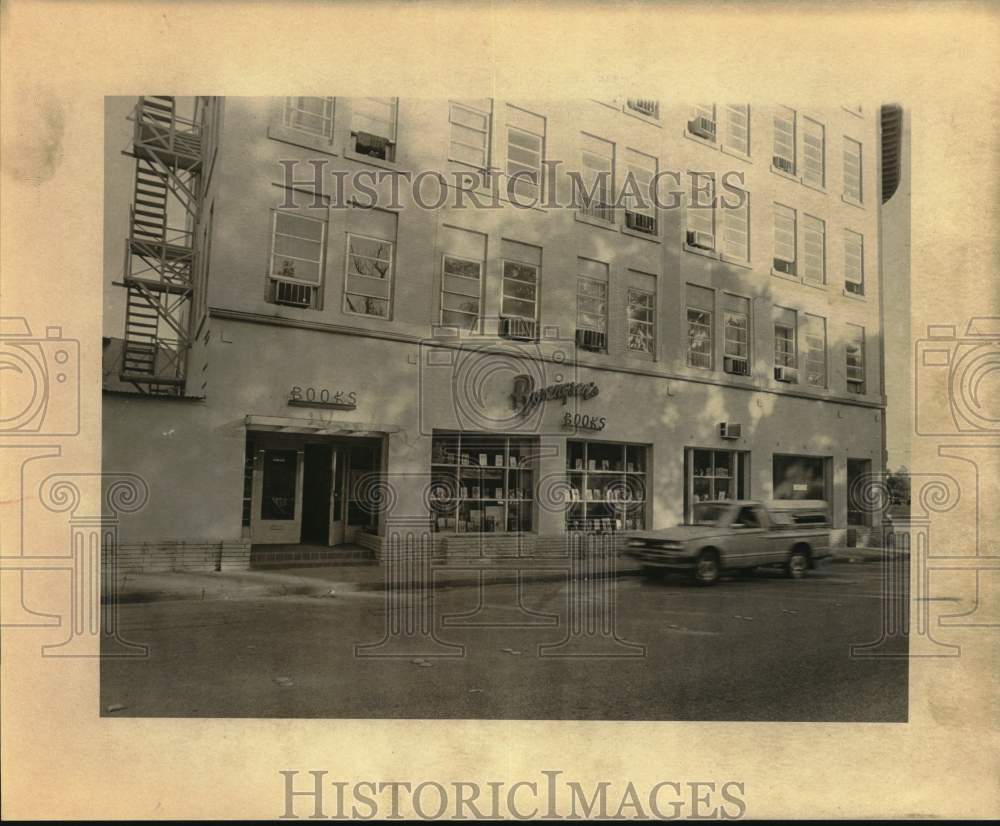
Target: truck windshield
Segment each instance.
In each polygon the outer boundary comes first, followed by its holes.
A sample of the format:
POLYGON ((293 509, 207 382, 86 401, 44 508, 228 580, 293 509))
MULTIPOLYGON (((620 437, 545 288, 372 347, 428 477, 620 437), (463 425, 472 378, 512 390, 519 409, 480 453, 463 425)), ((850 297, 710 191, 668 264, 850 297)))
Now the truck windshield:
POLYGON ((700 525, 714 525, 718 523, 727 509, 726 505, 716 504, 700 504, 694 506, 692 515, 691 524, 700 525))

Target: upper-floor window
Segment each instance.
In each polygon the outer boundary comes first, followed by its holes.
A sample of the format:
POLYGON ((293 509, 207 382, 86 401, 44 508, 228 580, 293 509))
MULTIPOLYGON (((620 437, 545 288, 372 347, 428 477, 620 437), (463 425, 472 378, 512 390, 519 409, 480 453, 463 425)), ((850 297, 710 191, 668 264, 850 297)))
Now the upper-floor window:
POLYGON ((504 239, 502 245, 501 334, 521 338, 535 338, 535 325, 539 316, 539 294, 541 267, 541 248, 504 239))
POLYGON ((715 103, 700 103, 693 106, 690 118, 687 125, 687 129, 689 133, 710 142, 715 142, 717 134, 716 107, 715 103))
POLYGON ((635 353, 655 354, 656 282, 655 276, 633 271, 629 273, 629 285, 627 289, 627 346, 629 351, 635 353))
POLYGON ((727 203, 727 198, 736 197, 728 193, 720 201, 723 229, 723 253, 729 259, 740 262, 749 262, 750 254, 750 216, 749 193, 740 190, 740 202, 736 204, 727 203))
POLYGON ((730 104, 700 103, 693 106, 687 125, 688 134, 717 145, 743 156, 750 156, 749 132, 749 106, 745 104, 730 104))
POLYGON ((488 170, 490 163, 492 107, 492 101, 488 99, 471 101, 453 101, 449 103, 449 124, 450 128, 449 147, 449 159, 470 165, 479 170, 488 170))
POLYGON ((687 293, 687 314, 688 362, 690 366, 714 370, 713 320, 714 316, 714 292, 709 289, 688 284, 686 289, 687 293))
POLYGON ((773 267, 775 271, 791 275, 795 275, 797 271, 796 241, 796 215, 795 210, 775 202, 774 207, 774 244, 773 267))
POLYGON ((845 289, 849 292, 856 295, 864 295, 863 235, 844 229, 844 267, 845 289))
POLYGON ((725 372, 737 375, 750 375, 750 304, 748 298, 726 294, 722 298, 724 305, 724 353, 723 364, 725 372))
POLYGON ((797 317, 795 311, 787 308, 775 307, 773 311, 774 315, 774 375, 777 380, 791 383, 795 383, 798 379, 797 372, 798 361, 797 342, 797 317))
POLYGON ((610 222, 614 220, 613 205, 615 145, 609 141, 581 132, 581 166, 583 190, 580 194, 580 212, 587 216, 610 222))
POLYGON ((848 392, 859 394, 865 394, 865 335, 864 328, 858 325, 849 324, 846 345, 846 375, 848 392))
POLYGON ((804 313, 805 355, 806 381, 809 385, 817 387, 826 387, 826 323, 823 317, 804 313))
POLYGON ((824 284, 826 279, 825 232, 825 222, 808 214, 803 217, 803 259, 802 274, 803 280, 819 285, 824 284))
POLYGON ((802 182, 820 188, 825 187, 825 129, 824 125, 808 117, 802 117, 801 122, 802 146, 802 182))
POLYGON ((843 195, 845 199, 859 204, 862 203, 862 146, 859 142, 845 136, 843 150, 843 172, 844 188, 843 195))
POLYGON ((286 97, 283 116, 284 126, 332 140, 333 136, 334 97, 286 97))
POLYGON ((796 112, 789 107, 781 106, 775 112, 773 116, 773 153, 772 164, 776 169, 791 175, 796 174, 796 112))
POLYGON ((396 145, 398 98, 370 98, 352 98, 351 103, 351 147, 356 153, 388 161, 396 161, 396 145))
POLYGON ((506 174, 508 178, 508 194, 521 202, 530 203, 541 198, 543 187, 543 176, 542 165, 545 147, 546 122, 544 118, 508 104, 507 111, 506 138, 506 174))
POLYGON ((723 144, 725 148, 746 156, 750 156, 750 133, 749 106, 745 104, 726 104, 724 109, 725 115, 725 129, 723 135, 723 144))
POLYGON ((386 319, 391 318, 395 258, 396 230, 396 214, 383 210, 352 207, 348 214, 347 253, 345 276, 344 311, 351 313, 386 319))
POLYGON ((302 211, 280 210, 272 210, 272 237, 269 272, 269 302, 293 306, 315 308, 319 305, 324 266, 327 222, 319 218, 301 214, 302 211))
POLYGON ((577 258, 577 345, 585 349, 601 352, 607 352, 608 305, 609 269, 606 263, 583 258, 577 258))
POLYGON ((443 225, 441 229, 442 264, 440 308, 440 320, 442 325, 457 327, 461 332, 480 333, 482 322, 483 278, 486 244, 486 236, 480 233, 443 225))
POLYGON ((631 149, 626 149, 625 160, 628 176, 622 188, 625 195, 625 222, 628 229, 654 236, 658 233, 655 203, 652 188, 658 172, 658 160, 653 156, 631 149))
POLYGON ((691 198, 686 211, 686 242, 688 246, 706 250, 716 250, 715 233, 715 180, 710 174, 691 173, 691 198))
POLYGON ((659 119, 660 108, 658 100, 648 99, 627 99, 626 105, 629 110, 636 112, 650 118, 659 119))

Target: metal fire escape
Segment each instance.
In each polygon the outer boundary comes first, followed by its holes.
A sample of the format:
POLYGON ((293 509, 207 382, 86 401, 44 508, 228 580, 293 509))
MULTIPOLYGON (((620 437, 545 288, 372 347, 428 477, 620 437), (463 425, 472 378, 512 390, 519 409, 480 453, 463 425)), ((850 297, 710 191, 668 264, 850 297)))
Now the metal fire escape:
POLYGON ((135 158, 135 175, 122 285, 127 291, 126 314, 120 378, 147 395, 183 395, 188 351, 191 343, 191 308, 196 268, 195 234, 201 206, 202 128, 196 108, 194 119, 179 117, 174 97, 154 96, 140 98, 134 113, 133 147, 130 155, 135 158), (169 226, 168 220, 183 221, 183 228, 169 226))

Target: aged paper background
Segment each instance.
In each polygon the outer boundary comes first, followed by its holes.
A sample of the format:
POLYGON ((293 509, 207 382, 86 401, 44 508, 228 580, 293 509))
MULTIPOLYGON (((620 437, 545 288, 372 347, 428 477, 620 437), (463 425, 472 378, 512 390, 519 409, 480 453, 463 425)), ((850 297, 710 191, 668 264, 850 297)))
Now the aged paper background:
MULTIPOLYGON (((14 0, 2 4, 3 314, 27 317, 37 336, 52 324, 81 342, 81 432, 59 443, 66 472, 94 473, 100 469, 100 361, 104 96, 151 93, 247 95, 385 93, 414 96, 596 97, 637 87, 670 98, 797 102, 899 102, 912 112, 913 253, 912 340, 925 335, 928 323, 963 326, 971 316, 998 315, 997 246, 999 12, 988 3, 750 4, 419 3, 53 2, 14 0)), ((748 817, 839 817, 996 816, 1000 811, 997 782, 996 626, 954 628, 947 639, 962 645, 961 657, 912 661, 909 724, 623 723, 577 722, 101 719, 99 715, 97 658, 42 658, 39 645, 60 640, 60 629, 3 628, 3 815, 12 818, 271 818, 283 811, 280 769, 324 769, 340 779, 537 780, 541 769, 561 769, 578 781, 653 784, 660 780, 738 780, 745 783, 748 817)), ((67 540, 65 515, 55 513, 37 540, 64 549, 67 540)), ((935 467, 935 440, 913 440, 914 471, 935 467)), ((0 472, 10 487, 19 463, 2 458, 0 472)))

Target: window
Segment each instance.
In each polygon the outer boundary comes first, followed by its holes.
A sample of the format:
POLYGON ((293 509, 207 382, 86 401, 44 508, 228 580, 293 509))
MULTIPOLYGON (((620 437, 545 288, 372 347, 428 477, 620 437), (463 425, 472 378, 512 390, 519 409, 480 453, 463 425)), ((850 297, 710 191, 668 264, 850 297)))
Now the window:
POLYGON ((625 196, 625 216, 627 228, 642 233, 655 236, 658 232, 656 212, 652 189, 653 183, 658 172, 658 162, 656 158, 632 149, 627 149, 625 154, 628 178, 623 189, 625 196))
POLYGON ((627 347, 630 352, 655 355, 656 305, 656 276, 632 271, 629 275, 629 285, 627 291, 627 347))
POLYGON ((722 501, 747 497, 745 480, 748 454, 734 451, 701 450, 688 448, 685 453, 688 479, 687 493, 688 507, 688 523, 691 523, 691 503, 722 501))
POLYGON ((826 387, 826 323, 824 318, 804 313, 804 330, 806 346, 805 360, 806 376, 806 381, 809 385, 822 388, 826 387))
POLYGON ((481 331, 483 272, 485 259, 486 237, 482 234, 444 225, 442 229, 442 246, 444 250, 442 261, 441 303, 440 324, 456 327, 463 332, 476 333, 481 331))
POLYGON ((691 200, 686 211, 686 242, 688 246, 704 250, 715 250, 715 226, 714 205, 715 193, 714 178, 709 174, 691 173, 691 200))
POLYGON ((828 460, 823 457, 817 457, 775 454, 772 463, 772 478, 773 500, 829 500, 826 469, 828 460))
POLYGON ((353 207, 348 214, 347 259, 345 271, 345 288, 344 311, 351 313, 387 319, 391 317, 392 291, 394 272, 394 252, 396 236, 396 214, 382 210, 353 207))
POLYGON ((431 528, 433 532, 470 533, 527 532, 533 529, 534 475, 537 439, 462 433, 456 434, 435 433, 432 438, 431 484, 429 490, 431 509, 431 528))
POLYGON ((802 154, 803 164, 802 179, 804 183, 821 188, 825 187, 825 128, 822 124, 807 117, 803 117, 801 130, 802 134, 802 154))
POLYGON ((848 292, 860 296, 864 296, 863 236, 850 230, 844 230, 844 266, 845 288, 848 292))
POLYGON ((286 97, 284 111, 283 120, 284 126, 333 140, 333 119, 334 97, 286 97))
POLYGON ((745 156, 749 156, 750 152, 749 119, 749 106, 745 104, 727 104, 725 108, 726 126, 723 144, 725 148, 745 156))
POLYGON ((269 272, 269 300, 273 303, 314 308, 318 307, 325 257, 327 221, 290 211, 272 210, 272 237, 269 272))
POLYGON ((848 392, 859 394, 865 394, 865 360, 864 356, 865 344, 863 327, 856 325, 848 325, 848 336, 846 344, 846 368, 847 388, 848 392))
POLYGON ((689 133, 708 141, 715 142, 716 138, 716 108, 714 103, 706 104, 695 104, 692 111, 692 115, 687 127, 689 133))
POLYGON ((796 173, 796 112, 788 107, 779 107, 773 117, 773 130, 774 134, 772 163, 774 168, 791 175, 796 173))
POLYGON ((353 98, 352 102, 351 131, 352 148, 356 153, 388 161, 395 161, 398 98, 353 98))
POLYGON ((712 290, 688 284, 687 289, 687 314, 688 360, 690 366, 714 370, 713 330, 714 294, 712 290))
POLYGON ((479 170, 485 171, 489 169, 490 161, 492 102, 488 99, 476 101, 452 101, 449 105, 449 122, 450 128, 449 151, 449 159, 470 165, 479 170))
POLYGON ((848 200, 859 204, 862 203, 862 147, 860 143, 845 136, 843 152, 844 167, 843 171, 844 185, 843 196, 848 200))
POLYGON ((659 101, 651 99, 627 99, 627 108, 632 111, 637 112, 650 118, 659 119, 659 101))
POLYGON ((729 259, 744 263, 749 262, 750 254, 749 193, 741 191, 742 200, 739 206, 727 206, 724 198, 720 205, 722 214, 723 232, 723 254, 729 259))
POLYGON ((540 199, 542 192, 542 161, 544 157, 545 119, 521 109, 507 105, 507 144, 506 173, 508 177, 508 196, 517 198, 518 203, 527 203, 540 199))
POLYGON ((646 474, 647 448, 642 445, 568 440, 567 445, 567 474, 569 485, 570 505, 566 512, 566 528, 570 531, 610 532, 645 528, 646 474))
POLYGON ((776 272, 794 275, 796 271, 796 214, 793 209, 776 203, 774 207, 774 246, 773 267, 776 272))
POLYGON ((795 310, 778 307, 774 307, 774 356, 775 376, 777 380, 793 383, 797 382, 797 319, 795 310))
POLYGON ((750 375, 750 359, 749 344, 750 340, 749 307, 749 299, 724 293, 722 298, 724 306, 724 372, 736 375, 750 375))
POLYGON ((582 258, 577 258, 577 345, 585 349, 602 352, 607 352, 608 290, 609 273, 607 264, 582 258))
POLYGON ((582 154, 583 191, 579 203, 580 213, 604 221, 611 222, 615 219, 612 206, 614 186, 614 143, 581 132, 582 154))
POLYGON ((542 249, 512 241, 502 240, 503 275, 501 305, 501 316, 505 318, 523 319, 534 323, 538 318, 538 294, 542 249))
POLYGON ((804 280, 816 284, 825 284, 825 223, 821 220, 809 215, 805 215, 803 221, 803 260, 802 275, 804 280))

